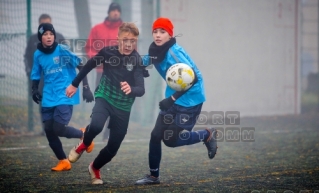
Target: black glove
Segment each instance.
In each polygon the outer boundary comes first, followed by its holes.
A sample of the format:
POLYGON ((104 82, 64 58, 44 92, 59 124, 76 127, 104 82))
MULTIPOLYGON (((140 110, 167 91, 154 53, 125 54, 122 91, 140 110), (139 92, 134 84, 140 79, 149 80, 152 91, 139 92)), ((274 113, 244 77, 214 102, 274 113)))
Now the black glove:
POLYGON ((37 88, 36 90, 32 90, 32 97, 34 102, 38 104, 40 104, 38 103, 42 100, 42 96, 38 90, 37 88))
POLYGON ((145 67, 143 70, 143 77, 146 78, 150 76, 150 75, 148 71, 148 69, 147 71, 145 67))
POLYGON ((172 98, 171 96, 167 98, 162 100, 162 101, 159 102, 159 108, 162 110, 166 110, 170 108, 172 105, 173 107, 174 102, 175 102, 172 98))
POLYGON ((32 97, 35 103, 40 104, 38 103, 42 100, 42 96, 38 90, 38 87, 40 80, 32 80, 32 97))
POLYGON ((88 85, 84 86, 83 87, 83 91, 82 96, 83 94, 83 100, 87 102, 88 103, 92 102, 93 100, 94 102, 94 97, 88 85))

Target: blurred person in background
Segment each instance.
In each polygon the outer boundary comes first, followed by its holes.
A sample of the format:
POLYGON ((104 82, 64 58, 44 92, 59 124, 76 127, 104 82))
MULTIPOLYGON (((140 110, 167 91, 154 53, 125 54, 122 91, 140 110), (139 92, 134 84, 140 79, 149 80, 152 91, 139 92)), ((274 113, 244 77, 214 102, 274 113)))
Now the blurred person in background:
MULTIPOLYGON (((118 30, 120 26, 123 22, 121 18, 121 7, 118 3, 112 2, 114 3, 111 3, 108 9, 108 15, 103 22, 96 25, 92 28, 89 34, 86 45, 85 49, 88 57, 91 58, 97 54, 103 47, 110 46, 115 46, 118 44, 117 39, 118 34, 118 30)), ((97 75, 96 73, 96 83, 95 87, 99 84, 103 71, 102 65, 101 65, 96 68, 97 75)), ((103 137, 103 141, 107 141, 109 136, 109 131, 108 126, 109 120, 108 120, 105 125, 105 129, 103 137)))
MULTIPOLYGON (((24 58, 25 68, 26 74, 28 78, 28 85, 31 85, 31 81, 30 76, 33 65, 33 59, 34 53, 37 49, 37 46, 40 42, 38 38, 38 33, 34 33, 36 34, 31 35, 29 39, 28 38, 27 46, 25 50, 24 58)), ((52 23, 52 19, 49 14, 43 13, 45 14, 41 14, 38 20, 39 24, 39 25, 43 23, 52 23)), ((56 40, 58 43, 62 43, 65 39, 63 35, 57 32, 56 33, 56 40)), ((43 76, 41 73, 41 76, 39 86, 39 91, 42 95, 43 89, 43 76)), ((42 126, 42 130, 41 134, 44 135, 45 135, 43 122, 41 121, 42 126)), ((41 116, 42 116, 41 109, 42 107, 40 102, 39 107, 39 112, 41 116)), ((41 118, 40 120, 42 120, 42 117, 41 118)))

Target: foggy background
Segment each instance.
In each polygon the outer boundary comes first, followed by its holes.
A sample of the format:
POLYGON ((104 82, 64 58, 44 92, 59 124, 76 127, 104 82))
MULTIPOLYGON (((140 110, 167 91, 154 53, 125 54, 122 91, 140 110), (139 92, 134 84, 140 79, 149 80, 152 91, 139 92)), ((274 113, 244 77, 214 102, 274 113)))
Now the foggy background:
MULTIPOLYGON (((239 111, 241 116, 271 116, 303 113, 318 107, 318 0, 182 0, 115 0, 122 5, 122 17, 123 21, 135 22, 140 30, 138 49, 141 55, 145 55, 152 40, 151 27, 154 20, 160 16, 169 17, 174 25, 174 35, 179 35, 177 41, 193 59, 203 75, 205 84, 206 100, 203 106, 203 111, 239 111)), ((27 131, 41 131, 41 126, 39 121, 38 106, 28 96, 28 83, 23 60, 27 39, 27 0, 0 0, 0 128, 3 132, 12 131, 16 132, 27 131)), ((56 31, 63 34, 66 39, 86 39, 91 27, 104 21, 111 0, 31 0, 31 27, 32 33, 36 32, 38 25, 38 18, 43 13, 49 14, 56 31)), ((137 98, 132 111, 131 122, 152 127, 158 112, 158 103, 164 96, 163 88, 165 83, 156 72, 155 67, 150 70, 151 77, 145 79, 146 85, 146 94, 141 98, 137 98)), ((90 122, 89 118, 93 105, 82 102, 74 110, 71 124, 77 126, 84 126, 90 122)), ((91 90, 95 90, 95 78, 96 74, 94 68, 88 76, 90 83, 91 90)))

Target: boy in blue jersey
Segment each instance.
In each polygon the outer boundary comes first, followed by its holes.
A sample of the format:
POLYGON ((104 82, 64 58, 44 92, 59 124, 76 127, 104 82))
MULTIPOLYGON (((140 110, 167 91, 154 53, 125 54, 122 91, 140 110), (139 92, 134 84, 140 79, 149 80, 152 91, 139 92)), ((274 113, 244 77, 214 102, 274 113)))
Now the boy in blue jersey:
POLYGON ((167 85, 165 94, 166 98, 159 102, 159 106, 161 110, 159 114, 154 128, 151 134, 151 138, 149 144, 149 163, 150 173, 135 183, 137 185, 156 184, 160 184, 159 175, 159 170, 161 158, 161 142, 162 140, 167 147, 176 147, 198 143, 203 141, 207 148, 209 158, 213 159, 217 151, 216 130, 212 128, 204 130, 192 131, 192 130, 201 111, 202 105, 205 100, 205 96, 203 78, 201 73, 193 61, 183 48, 176 43, 176 40, 173 36, 173 25, 168 18, 158 18, 153 24, 153 32, 152 32, 154 41, 149 48, 149 56, 144 57, 144 65, 154 64, 156 69, 165 81, 166 72, 171 66, 177 63, 184 63, 192 67, 195 73, 195 80, 193 86, 186 91, 182 91, 178 92, 173 90, 167 85))
MULTIPOLYGON (((40 42, 34 55, 34 62, 31 74, 33 99, 37 104, 42 103, 42 120, 44 123, 45 131, 49 144, 59 161, 57 165, 50 170, 55 171, 71 170, 71 165, 64 152, 59 137, 74 138, 83 138, 84 129, 76 129, 67 125, 72 117, 73 105, 79 104, 79 91, 71 98, 65 96, 65 89, 72 81, 76 75, 76 71, 75 68, 80 68, 80 59, 74 54, 69 51, 67 47, 56 42, 56 34, 53 25, 49 23, 41 23, 38 28, 38 38, 40 42), (40 79, 42 72, 44 76, 43 98, 38 89, 40 79)), ((87 102, 92 102, 94 98, 91 92, 86 77, 83 81, 83 99, 87 102)), ((93 144, 88 148, 87 152, 91 152, 93 150, 94 144, 93 144)))

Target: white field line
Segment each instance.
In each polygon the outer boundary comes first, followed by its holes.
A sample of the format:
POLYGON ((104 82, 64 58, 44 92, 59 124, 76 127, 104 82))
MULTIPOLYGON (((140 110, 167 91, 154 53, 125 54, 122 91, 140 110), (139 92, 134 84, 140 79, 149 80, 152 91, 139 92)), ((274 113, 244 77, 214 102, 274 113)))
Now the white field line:
MULTIPOLYGON (((40 146, 26 147, 12 147, 4 148, 0 148, 0 151, 11 151, 16 150, 33 149, 38 149, 49 148, 49 146, 43 145, 38 145, 40 146)), ((149 141, 149 139, 143 139, 131 140, 127 139, 129 140, 124 140, 123 143, 136 143, 140 142, 149 141)), ((63 144, 63 147, 72 147, 77 144, 63 144)), ((93 142, 96 144, 105 144, 105 146, 107 142, 93 142)))
MULTIPOLYGON (((258 134, 271 134, 288 133, 292 133, 307 132, 305 131, 310 132, 308 131, 318 132, 318 130, 310 129, 305 128, 305 129, 283 130, 271 130, 273 131, 261 130, 259 129, 255 131, 257 135, 258 134)), ((50 146, 40 145, 39 146, 29 147, 16 147, 0 148, 0 151, 10 151, 14 150, 33 149, 40 149, 47 148, 50 146)), ((128 140, 124 140, 123 143, 135 143, 149 141, 149 139, 140 139, 134 140, 126 139, 128 140)), ((63 144, 64 147, 72 147, 76 144, 63 144)), ((105 144, 106 146, 106 142, 93 142, 96 144, 105 144)))

